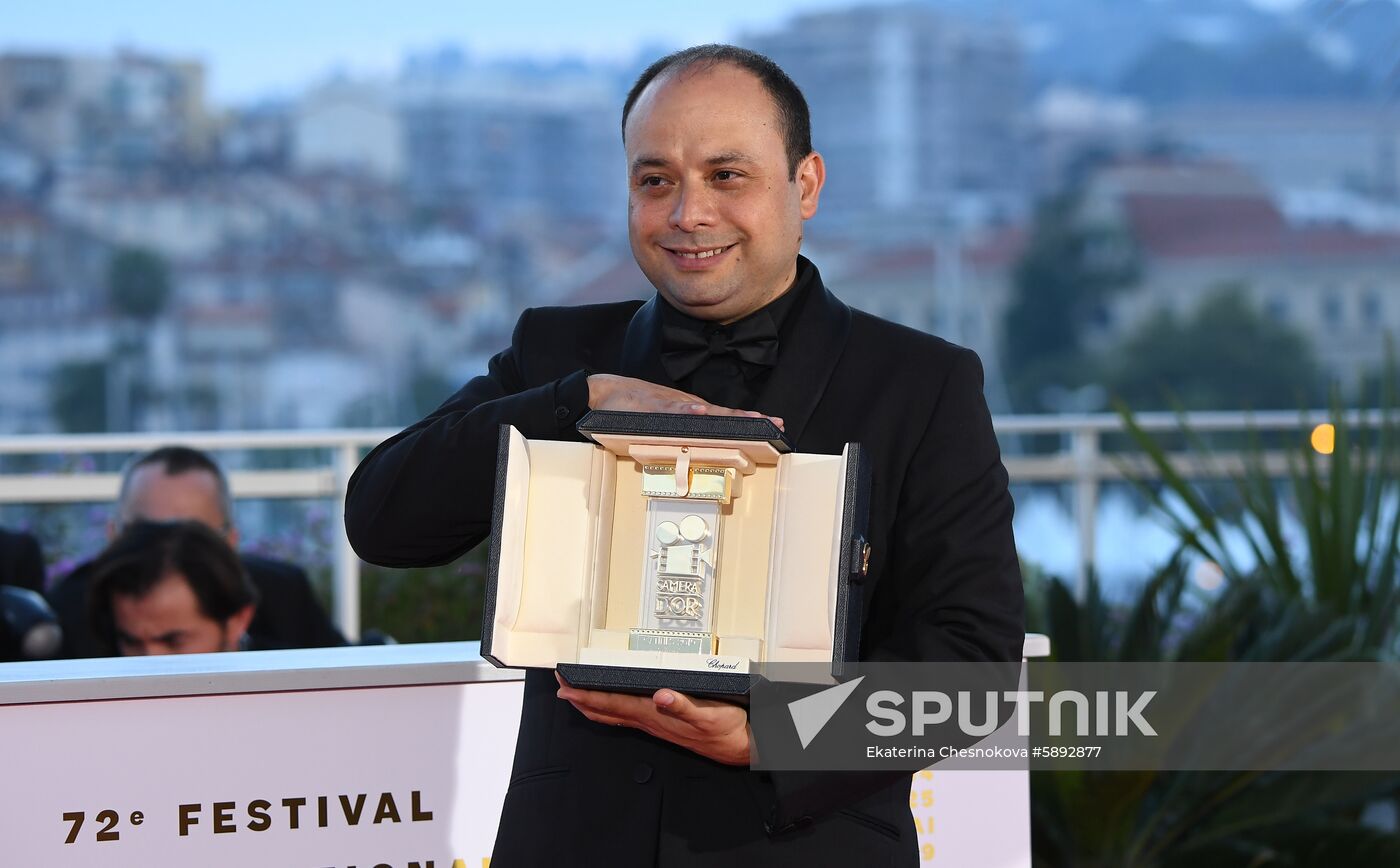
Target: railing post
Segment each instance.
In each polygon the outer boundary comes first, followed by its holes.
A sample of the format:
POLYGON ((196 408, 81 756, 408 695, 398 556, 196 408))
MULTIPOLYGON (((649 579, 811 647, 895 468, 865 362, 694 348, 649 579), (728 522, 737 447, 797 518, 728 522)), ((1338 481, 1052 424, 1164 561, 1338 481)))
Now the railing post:
POLYGON ((1089 577, 1094 562, 1096 541, 1096 517, 1099 492, 1098 464, 1100 453, 1100 432, 1087 424, 1071 432, 1071 453, 1074 477, 1074 513, 1076 522, 1079 550, 1075 587, 1076 598, 1082 602, 1087 596, 1089 577))
POLYGON ((355 643, 360 637, 360 560, 351 547, 345 532, 343 520, 349 479, 358 463, 359 449, 354 442, 346 441, 335 447, 334 462, 338 508, 336 512, 339 527, 335 547, 333 603, 336 624, 347 639, 355 643))

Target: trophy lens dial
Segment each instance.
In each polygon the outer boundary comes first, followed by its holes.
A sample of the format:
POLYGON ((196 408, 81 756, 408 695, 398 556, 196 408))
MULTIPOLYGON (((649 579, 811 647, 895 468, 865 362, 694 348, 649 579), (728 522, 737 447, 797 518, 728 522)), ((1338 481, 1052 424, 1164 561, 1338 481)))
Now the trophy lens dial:
POLYGON ((680 534, 687 542, 698 543, 706 539, 709 535, 709 527, 702 517, 691 514, 682 519, 679 525, 680 534))
POLYGON ((655 531, 655 536, 658 542, 662 545, 671 545, 677 542, 681 536, 681 530, 675 522, 669 521, 663 521, 656 526, 655 531))

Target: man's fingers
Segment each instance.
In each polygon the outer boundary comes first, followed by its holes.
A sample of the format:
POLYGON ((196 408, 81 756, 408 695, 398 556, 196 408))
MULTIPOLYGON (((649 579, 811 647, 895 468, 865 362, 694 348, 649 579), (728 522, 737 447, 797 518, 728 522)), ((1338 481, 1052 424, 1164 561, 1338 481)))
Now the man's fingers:
POLYGON ((661 689, 649 697, 569 688, 556 672, 560 688, 557 695, 570 702, 578 712, 591 721, 603 725, 633 728, 728 764, 743 765, 750 761, 746 711, 737 706, 708 700, 696 700, 672 689, 661 689))
POLYGON ((696 707, 693 701, 685 695, 669 689, 663 689, 658 691, 653 695, 652 700, 657 710, 664 714, 683 720, 694 722, 696 707))
POLYGON ((613 375, 591 375, 590 379, 590 409, 615 409, 639 412, 666 412, 684 414, 724 415, 771 419, 780 429, 784 429, 784 419, 750 410, 741 410, 707 402, 693 394, 641 380, 613 375))
MULTIPOLYGON (((653 707, 662 717, 669 718, 693 730, 695 735, 716 733, 730 729, 741 717, 734 714, 736 707, 725 703, 699 702, 680 692, 668 689, 656 691, 652 698, 653 707)), ((748 718, 740 712, 744 721, 748 718)))
POLYGON ((561 688, 556 695, 572 704, 581 711, 585 711, 620 719, 634 721, 653 711, 648 698, 604 691, 583 690, 566 686, 561 679, 561 688))
POLYGON ((785 430, 782 417, 769 416, 757 411, 736 409, 714 404, 695 404, 686 406, 688 408, 682 412, 713 415, 737 416, 751 418, 766 418, 774 422, 780 430, 785 430))
POLYGON ((617 726, 636 726, 636 722, 628 719, 602 713, 579 704, 571 703, 583 716, 594 722, 606 725, 617 726))

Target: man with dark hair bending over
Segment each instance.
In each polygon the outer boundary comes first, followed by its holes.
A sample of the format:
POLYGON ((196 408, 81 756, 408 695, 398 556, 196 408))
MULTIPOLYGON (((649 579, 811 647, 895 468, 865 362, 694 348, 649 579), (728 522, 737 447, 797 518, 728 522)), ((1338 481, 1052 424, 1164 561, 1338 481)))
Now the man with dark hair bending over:
POLYGON ((257 593, 238 558, 221 537, 197 521, 159 523, 139 521, 129 525, 92 564, 89 612, 93 632, 109 653, 138 656, 236 651, 251 647, 247 631, 257 604, 257 593))
MULTIPOLYGON (((232 549, 236 549, 241 538, 233 519, 233 503, 228 481, 222 469, 206 452, 184 446, 166 446, 135 457, 124 469, 117 503, 107 529, 110 541, 136 521, 195 521, 201 523, 232 549)), ((346 644, 317 599, 305 571, 294 564, 249 554, 238 557, 261 598, 248 631, 270 648, 326 647, 346 644)), ((90 628, 87 597, 92 564, 80 565, 51 589, 48 596, 65 632, 62 656, 72 658, 102 656, 105 652, 90 628)))

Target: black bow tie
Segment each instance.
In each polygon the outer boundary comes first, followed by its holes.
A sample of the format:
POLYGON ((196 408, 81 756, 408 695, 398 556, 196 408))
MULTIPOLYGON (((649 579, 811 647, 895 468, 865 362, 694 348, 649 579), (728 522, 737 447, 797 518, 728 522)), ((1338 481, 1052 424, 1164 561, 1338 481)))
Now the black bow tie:
POLYGON ((668 375, 677 382, 692 374, 712 357, 733 356, 741 363, 747 378, 759 370, 774 367, 778 357, 778 329, 768 311, 760 311, 731 325, 706 327, 698 330, 678 323, 663 322, 661 362, 668 375))

